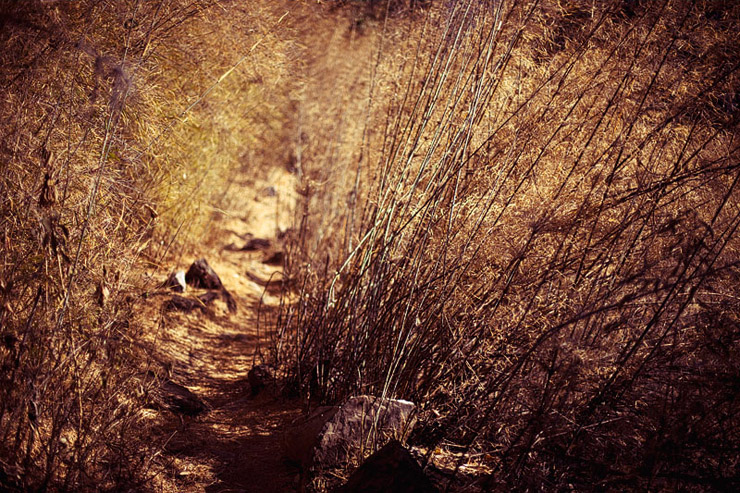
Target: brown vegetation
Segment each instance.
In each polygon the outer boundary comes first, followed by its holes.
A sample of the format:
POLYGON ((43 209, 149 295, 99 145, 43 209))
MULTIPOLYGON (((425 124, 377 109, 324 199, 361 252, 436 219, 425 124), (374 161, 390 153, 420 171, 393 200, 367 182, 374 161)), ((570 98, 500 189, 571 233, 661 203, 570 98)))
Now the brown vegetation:
POLYGON ((238 172, 261 165, 249 149, 273 146, 283 138, 280 132, 290 85, 283 84, 287 50, 275 34, 282 14, 235 3, 226 6, 212 1, 138 2, 40 1, 0 2, 0 71, 2 138, 0 142, 0 230, 2 235, 0 313, 0 488, 71 490, 145 488, 157 473, 156 458, 161 445, 149 435, 140 411, 154 382, 144 377, 151 362, 142 332, 133 315, 145 301, 138 295, 155 286, 145 273, 166 265, 203 234, 214 212, 230 205, 229 186, 238 172))
MULTIPOLYGON (((86 490, 155 487, 165 439, 142 411, 154 381, 146 376, 158 357, 148 317, 154 304, 143 297, 226 216, 246 215, 242 191, 256 185, 255 172, 277 165, 291 171, 299 182, 295 224, 269 224, 286 245, 280 309, 254 308, 258 329, 271 335, 271 344, 258 352, 278 368, 284 389, 314 406, 364 393, 411 399, 422 408, 412 439, 439 466, 439 451, 455 458, 447 469, 486 471, 477 486, 491 490, 738 490, 740 305, 736 291, 740 273, 738 167, 739 7, 723 1, 531 0, 220 2, 209 0, 138 2, 0 1, 0 131, 0 367, 0 489, 86 490)), ((274 279, 251 273, 271 292, 278 290, 274 279)), ((238 359, 233 349, 208 356, 216 367, 219 357, 238 359)), ((207 447, 209 428, 199 425, 198 442, 207 447)))
POLYGON ((386 17, 378 28, 370 75, 360 94, 369 100, 366 118, 356 119, 358 139, 337 138, 355 151, 341 163, 304 151, 305 194, 302 228, 288 267, 302 289, 297 302, 284 304, 274 358, 283 364, 288 378, 310 399, 335 401, 357 392, 413 399, 425 408, 415 441, 432 450, 441 445, 463 453, 457 466, 476 456, 492 471, 484 486, 493 489, 731 489, 738 486, 738 306, 735 288, 738 277, 738 153, 737 102, 739 53, 732 32, 738 25, 738 9, 719 2, 441 2, 411 17, 386 17))

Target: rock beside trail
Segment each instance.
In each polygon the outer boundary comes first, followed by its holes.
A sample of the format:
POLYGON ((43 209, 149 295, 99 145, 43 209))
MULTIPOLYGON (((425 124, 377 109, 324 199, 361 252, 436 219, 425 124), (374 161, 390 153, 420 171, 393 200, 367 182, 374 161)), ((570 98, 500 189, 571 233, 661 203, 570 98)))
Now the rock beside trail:
POLYGON ((275 381, 271 369, 266 365, 257 365, 249 370, 247 378, 250 385, 250 389, 252 396, 256 395, 275 381))
POLYGON ((352 456, 356 457, 383 444, 391 439, 403 440, 414 423, 415 404, 407 401, 391 399, 382 399, 371 396, 358 396, 351 399, 341 406, 330 406, 318 408, 310 415, 287 432, 285 438, 285 450, 287 458, 299 463, 304 470, 314 469, 325 470, 343 466, 352 456))
MULTIPOLYGON (((200 288, 212 290, 218 290, 221 294, 230 312, 235 312, 237 309, 236 301, 231 294, 224 286, 220 278, 203 257, 193 262, 185 275, 185 279, 186 283, 196 288, 200 288)), ((206 304, 212 302, 216 297, 210 294, 200 295, 199 299, 206 304)))
POLYGON ((155 392, 155 399, 160 406, 180 414, 184 414, 190 416, 196 416, 207 411, 208 407, 197 395, 185 387, 169 380, 163 380, 155 392))
POLYGON ((196 288, 211 289, 217 290, 224 289, 224 287, 219 277, 207 262, 204 257, 193 262, 185 275, 186 283, 196 288))
POLYGON ((334 492, 338 493, 432 493, 438 491, 409 451, 396 440, 392 440, 372 455, 352 474, 347 482, 334 492))
POLYGON ((186 289, 186 275, 185 271, 181 270, 177 270, 170 273, 163 286, 172 290, 173 291, 183 293, 186 289))
POLYGON ((348 451, 365 447, 379 446, 390 438, 403 439, 413 427, 415 404, 409 401, 390 399, 383 400, 372 396, 359 396, 351 399, 341 407, 333 417, 327 421, 318 439, 314 456, 314 464, 330 466, 341 463, 346 459, 348 451), (371 436, 371 429, 375 429, 375 436, 371 436))

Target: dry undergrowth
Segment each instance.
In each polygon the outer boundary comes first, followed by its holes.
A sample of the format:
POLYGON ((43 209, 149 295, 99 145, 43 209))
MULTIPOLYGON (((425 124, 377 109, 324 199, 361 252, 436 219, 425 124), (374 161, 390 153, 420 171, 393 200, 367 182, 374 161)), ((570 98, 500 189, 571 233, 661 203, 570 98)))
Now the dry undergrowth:
POLYGON ((145 2, 37 1, 0 3, 1 125, 0 404, 0 486, 6 489, 144 489, 158 472, 158 443, 151 443, 141 419, 148 354, 131 315, 145 286, 141 273, 173 264, 221 215, 239 204, 230 185, 268 163, 288 166, 300 179, 301 203, 286 260, 286 278, 300 293, 288 293, 277 316, 271 357, 284 373, 286 387, 314 401, 336 401, 359 392, 411 398, 423 409, 413 441, 430 451, 446 450, 453 467, 474 463, 489 489, 737 489, 738 397, 738 193, 738 7, 722 1, 460 1, 218 2, 208 0, 145 2))
MULTIPOLYGON (((362 77, 345 68, 333 79, 338 93, 359 95, 325 126, 323 146, 309 144, 303 149, 304 198, 299 233, 289 260, 290 274, 302 289, 300 298, 282 309, 273 354, 296 389, 309 399, 332 402, 359 392, 414 399, 424 409, 414 441, 432 450, 441 445, 461 453, 457 466, 473 457, 492 472, 483 481, 491 489, 731 489, 737 487, 739 307, 735 291, 738 275, 738 78, 740 55, 733 35, 740 24, 739 9, 724 2, 459 1, 435 3, 402 15, 366 15, 363 31, 349 29, 350 40, 337 48, 327 42, 328 58, 353 58, 363 65, 362 77)), ((335 96, 307 102, 323 108, 333 108, 335 96)))
POLYGON ((288 117, 291 85, 285 83, 291 48, 279 35, 282 13, 274 5, 260 6, 204 0, 142 2, 32 1, 0 3, 1 88, 0 198, 0 320, 2 339, 0 350, 0 489, 98 490, 147 487, 156 471, 158 444, 151 441, 140 418, 147 385, 142 378, 150 358, 132 313, 142 301, 137 294, 152 286, 142 274, 180 255, 184 248, 201 239, 214 215, 230 204, 229 186, 235 175, 265 163, 252 149, 277 147, 284 139, 282 124, 288 117))

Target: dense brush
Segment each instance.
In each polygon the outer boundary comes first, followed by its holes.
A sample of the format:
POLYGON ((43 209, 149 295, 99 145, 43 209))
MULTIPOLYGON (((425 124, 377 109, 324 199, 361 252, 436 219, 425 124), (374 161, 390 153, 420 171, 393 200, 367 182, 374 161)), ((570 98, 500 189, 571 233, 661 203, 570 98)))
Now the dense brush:
POLYGON ((415 439, 430 448, 449 442, 465 452, 460 460, 483 457, 491 473, 487 486, 496 489, 723 489, 737 487, 738 376, 739 308, 734 287, 738 278, 738 117, 737 98, 739 53, 732 33, 740 21, 738 7, 716 2, 474 2, 439 2, 407 17, 389 16, 377 21, 381 31, 363 87, 365 115, 354 135, 342 128, 344 145, 354 137, 355 155, 330 172, 344 178, 321 188, 326 160, 304 151, 305 188, 301 228, 288 263, 301 295, 285 297, 273 353, 289 380, 310 400, 335 401, 359 392, 414 399, 425 411, 415 439))

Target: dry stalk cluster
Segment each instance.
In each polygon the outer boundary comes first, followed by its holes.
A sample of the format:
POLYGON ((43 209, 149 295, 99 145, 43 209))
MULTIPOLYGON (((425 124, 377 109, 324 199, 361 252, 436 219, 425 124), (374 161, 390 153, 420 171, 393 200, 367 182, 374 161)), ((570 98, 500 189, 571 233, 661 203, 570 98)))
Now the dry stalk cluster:
POLYGON ((387 16, 376 19, 376 30, 353 34, 351 49, 366 75, 344 70, 334 84, 361 97, 330 116, 344 125, 317 124, 315 140, 300 141, 304 199, 286 268, 299 294, 286 294, 278 317, 272 354, 292 388, 311 401, 338 401, 355 393, 407 398, 422 405, 421 421, 412 440, 433 450, 443 446, 460 453, 457 469, 473 460, 488 471, 484 486, 493 490, 628 489, 730 490, 738 487, 740 304, 737 296, 740 211, 738 125, 739 51, 734 35, 740 24, 740 9, 726 2, 662 0, 658 2, 510 0, 487 2, 460 0, 429 4, 411 16, 387 16))

